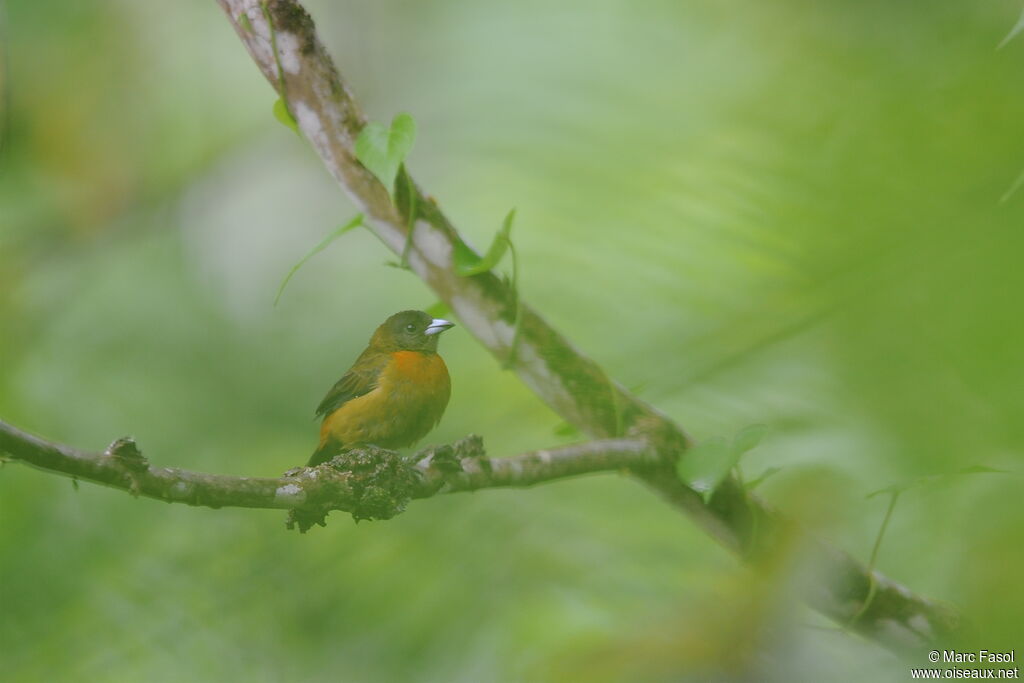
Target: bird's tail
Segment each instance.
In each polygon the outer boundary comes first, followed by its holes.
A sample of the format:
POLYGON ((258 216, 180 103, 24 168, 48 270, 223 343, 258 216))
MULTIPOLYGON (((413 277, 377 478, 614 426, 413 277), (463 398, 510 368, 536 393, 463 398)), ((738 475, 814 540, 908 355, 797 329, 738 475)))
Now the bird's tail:
POLYGON ((310 457, 305 467, 313 467, 328 461, 340 451, 342 445, 329 438, 323 440, 310 457))

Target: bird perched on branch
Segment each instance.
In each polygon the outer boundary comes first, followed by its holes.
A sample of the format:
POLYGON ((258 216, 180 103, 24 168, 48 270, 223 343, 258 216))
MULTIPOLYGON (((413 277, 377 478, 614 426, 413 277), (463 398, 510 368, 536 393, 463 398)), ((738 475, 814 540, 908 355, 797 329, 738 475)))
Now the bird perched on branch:
POLYGON ((306 466, 314 466, 329 460, 344 447, 371 445, 392 449, 410 446, 426 435, 440 420, 450 398, 450 380, 447 368, 437 349, 439 334, 454 326, 450 321, 434 318, 422 311, 409 310, 394 314, 378 327, 366 348, 346 374, 331 388, 316 410, 316 416, 323 416, 319 445, 306 466))

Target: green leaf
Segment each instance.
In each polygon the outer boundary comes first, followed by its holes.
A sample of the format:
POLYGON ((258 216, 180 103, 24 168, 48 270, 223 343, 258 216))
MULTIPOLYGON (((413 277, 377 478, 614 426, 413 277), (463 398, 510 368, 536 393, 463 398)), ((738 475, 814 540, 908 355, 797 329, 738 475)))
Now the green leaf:
POLYGON ((866 495, 867 500, 882 494, 898 494, 914 487, 962 475, 991 473, 1004 474, 1013 474, 1011 472, 981 465, 974 465, 953 472, 927 475, 894 483, 884 488, 873 491, 866 495))
POLYGON ((568 422, 562 422, 553 428, 553 434, 564 437, 576 436, 580 434, 580 430, 576 427, 568 422))
POLYGON ((253 33, 253 28, 251 22, 247 14, 243 11, 238 18, 238 23, 243 29, 246 33, 253 33))
POLYGON ((406 238, 400 256, 400 262, 403 268, 408 268, 408 256, 412 247, 417 209, 417 201, 418 193, 404 163, 399 166, 394 189, 393 198, 395 205, 406 222, 406 238))
POLYGON ((399 169, 412 147, 416 136, 416 125, 414 120, 409 114, 401 113, 393 118, 390 128, 372 121, 364 127, 356 140, 355 149, 357 159, 376 176, 389 192, 393 192, 395 180, 399 169))
POLYGON ((273 109, 273 114, 277 120, 292 130, 299 135, 299 130, 296 122, 283 99, 279 98, 274 102, 273 109))
POLYGON ((967 474, 993 473, 998 474, 1013 474, 1009 471, 981 465, 974 465, 962 469, 947 476, 953 476, 967 474))
POLYGON ((767 479, 783 469, 780 467, 767 467, 759 476, 745 484, 746 489, 749 491, 753 490, 767 479))
POLYGON ((424 310, 425 312, 433 318, 442 318, 448 314, 451 310, 447 303, 443 301, 439 301, 424 310))
POLYGON ((276 306, 287 284, 300 267, 304 265, 311 257, 323 250, 336 239, 347 232, 362 225, 364 216, 360 212, 347 223, 339 227, 320 242, 297 263, 293 266, 284 279, 279 287, 274 303, 275 307, 276 306))
POLYGON ((487 271, 495 267, 510 246, 510 233, 515 216, 517 210, 511 209, 505 218, 502 227, 495 236, 489 248, 483 257, 479 257, 470 249, 459 241, 454 252, 454 263, 456 275, 466 277, 476 275, 487 271))
POLYGON ((683 453, 677 464, 677 473, 681 479, 703 495, 706 501, 721 483, 738 460, 740 453, 731 447, 724 437, 715 437, 683 453))
POLYGON ((1023 31, 1024 31, 1024 10, 1022 10, 1021 14, 1016 23, 1007 35, 998 45, 996 49, 1001 49, 1023 31))
POLYGON ((899 494, 915 486, 928 481, 929 477, 922 477, 920 478, 900 481, 880 489, 871 492, 866 495, 866 499, 870 499, 877 496, 885 494, 899 494))
POLYGON ((752 424, 740 430, 733 438, 733 450, 738 451, 737 456, 738 457, 753 449, 759 444, 768 430, 767 426, 763 424, 752 424))
POLYGON ((1006 203, 1024 184, 1024 171, 1022 171, 1011 185, 1009 189, 1000 197, 1000 203, 1006 203))

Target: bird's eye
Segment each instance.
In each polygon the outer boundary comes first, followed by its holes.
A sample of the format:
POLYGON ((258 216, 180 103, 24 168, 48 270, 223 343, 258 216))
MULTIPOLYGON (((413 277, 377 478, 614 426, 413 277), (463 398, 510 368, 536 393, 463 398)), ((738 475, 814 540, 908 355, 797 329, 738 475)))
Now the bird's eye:
POLYGON ((407 325, 406 326, 406 330, 410 332, 414 331, 416 328, 415 324, 411 323, 407 325))

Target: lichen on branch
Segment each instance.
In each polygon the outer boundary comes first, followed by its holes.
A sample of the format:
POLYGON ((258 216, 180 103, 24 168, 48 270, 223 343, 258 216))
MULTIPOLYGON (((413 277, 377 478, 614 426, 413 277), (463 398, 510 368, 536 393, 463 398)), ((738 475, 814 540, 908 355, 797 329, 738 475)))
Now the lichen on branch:
POLYGON ((410 501, 442 494, 496 487, 524 487, 581 474, 629 469, 640 471, 657 462, 657 455, 643 439, 596 440, 502 458, 487 458, 481 437, 473 434, 453 443, 427 447, 408 459, 391 450, 366 445, 346 450, 320 466, 294 468, 275 478, 218 475, 156 466, 144 456, 132 438, 117 438, 102 454, 85 451, 41 439, 0 420, 0 452, 40 469, 124 490, 133 495, 198 506, 290 509, 289 523, 303 531, 322 522, 327 513, 334 510, 349 511, 356 520, 388 519, 404 511, 410 501))

